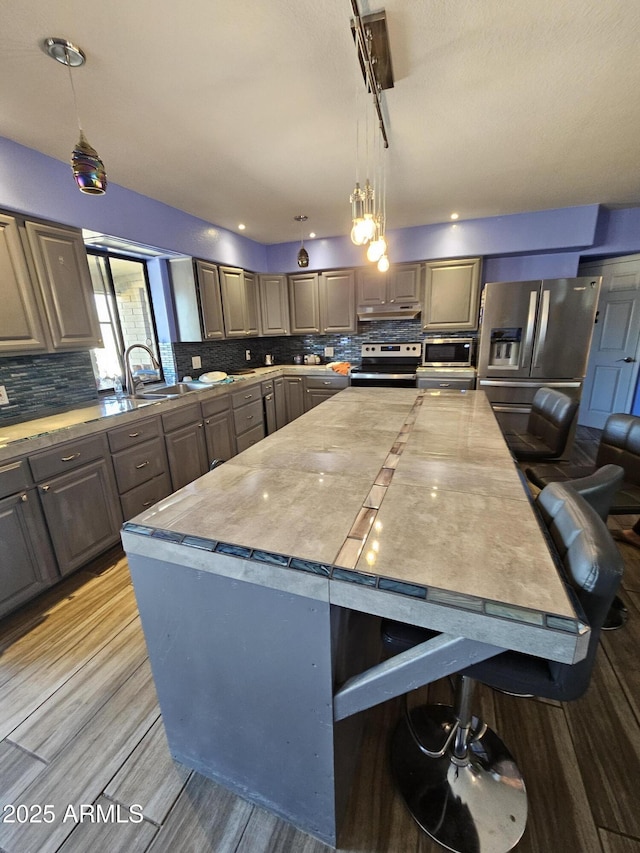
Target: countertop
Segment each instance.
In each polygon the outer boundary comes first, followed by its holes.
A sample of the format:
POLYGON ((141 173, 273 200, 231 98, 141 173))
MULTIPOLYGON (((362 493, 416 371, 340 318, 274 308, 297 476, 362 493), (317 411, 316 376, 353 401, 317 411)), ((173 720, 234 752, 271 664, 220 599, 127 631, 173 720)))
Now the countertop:
POLYGON ((345 607, 364 610, 493 643, 562 660, 573 659, 583 631, 546 544, 537 519, 484 393, 350 387, 124 525, 125 550, 217 572, 237 574, 238 578, 322 598, 345 607))
POLYGON ((248 374, 231 374, 232 382, 213 386, 202 383, 202 388, 180 396, 158 401, 127 398, 103 397, 88 405, 11 425, 0 427, 0 461, 39 450, 60 442, 91 434, 104 429, 107 421, 118 418, 118 424, 139 418, 141 413, 154 414, 168 411, 192 400, 233 392, 238 383, 252 383, 283 375, 337 375, 328 367, 321 365, 279 365, 259 368, 248 374))

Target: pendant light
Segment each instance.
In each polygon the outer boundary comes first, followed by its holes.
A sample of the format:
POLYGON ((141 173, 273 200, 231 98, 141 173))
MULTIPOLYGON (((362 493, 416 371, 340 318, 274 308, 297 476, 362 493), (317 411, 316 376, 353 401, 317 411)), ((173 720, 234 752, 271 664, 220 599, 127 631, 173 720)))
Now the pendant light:
POLYGON ((78 141, 72 152, 71 162, 74 178, 80 191, 90 195, 101 195, 105 193, 107 185, 107 179, 104 165, 97 152, 88 142, 81 126, 71 68, 83 65, 86 60, 85 54, 79 47, 64 39, 56 38, 46 38, 43 43, 43 47, 47 54, 57 61, 67 66, 69 75, 80 136, 78 141))
POLYGON ((294 216, 294 220, 300 223, 301 237, 301 246, 297 256, 297 263, 300 268, 307 268, 309 264, 309 256, 304 246, 303 229, 303 223, 308 220, 308 216, 302 214, 294 216))

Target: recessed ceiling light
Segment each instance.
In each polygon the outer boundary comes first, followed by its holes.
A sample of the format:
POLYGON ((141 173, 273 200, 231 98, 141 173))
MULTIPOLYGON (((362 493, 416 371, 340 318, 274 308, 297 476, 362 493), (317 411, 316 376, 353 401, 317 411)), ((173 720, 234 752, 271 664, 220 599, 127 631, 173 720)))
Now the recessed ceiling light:
POLYGON ((246 226, 244 223, 240 223, 238 226, 238 229, 241 231, 245 230, 246 226))
POLYGON ((309 234, 309 238, 313 239, 313 238, 317 237, 316 236, 315 232, 310 232, 309 234))
POLYGON ((451 220, 456 220, 459 218, 459 214, 455 212, 450 215, 451 220))

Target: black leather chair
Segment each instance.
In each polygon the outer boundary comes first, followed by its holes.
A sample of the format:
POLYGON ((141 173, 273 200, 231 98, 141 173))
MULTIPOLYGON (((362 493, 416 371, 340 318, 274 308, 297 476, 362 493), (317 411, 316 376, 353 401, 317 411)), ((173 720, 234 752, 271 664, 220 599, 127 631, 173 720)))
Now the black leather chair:
POLYGON ((525 431, 505 430, 504 437, 512 453, 517 460, 555 459, 561 457, 565 450, 571 429, 579 403, 556 389, 544 387, 538 390, 533 398, 532 407, 525 431))
MULTIPOLYGON (((525 830, 527 805, 524 781, 510 753, 497 735, 470 713, 474 685, 477 680, 504 692, 568 701, 580 698, 589 685, 602 625, 622 577, 623 561, 602 518, 571 485, 554 483, 541 492, 535 502, 574 597, 591 629, 586 658, 574 664, 563 664, 520 653, 505 652, 460 672, 457 678, 455 707, 421 706, 407 711, 394 733, 391 749, 392 770, 400 791, 412 815, 426 833, 448 849, 462 853, 503 852, 513 849, 525 830)), ((383 639, 387 648, 398 652, 424 641, 431 634, 415 627, 388 621, 383 624, 383 639)), ((616 479, 620 474, 615 471, 604 472, 616 479)))

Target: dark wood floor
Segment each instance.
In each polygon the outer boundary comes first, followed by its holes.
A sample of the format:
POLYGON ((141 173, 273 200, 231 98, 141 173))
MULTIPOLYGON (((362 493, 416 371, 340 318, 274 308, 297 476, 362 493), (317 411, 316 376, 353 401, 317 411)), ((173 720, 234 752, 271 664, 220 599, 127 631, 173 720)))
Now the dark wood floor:
MULTIPOLYGON (((331 849, 174 762, 169 757, 125 559, 120 552, 110 553, 0 624, 0 849, 9 853, 40 853, 44 851, 112 853, 327 853, 331 849)), ((591 687, 581 700, 566 704, 502 696, 480 686, 475 698, 478 711, 509 745, 525 777, 529 796, 529 821, 518 851, 529 853, 640 853, 640 551, 621 543, 625 566, 622 596, 630 612, 625 629, 604 634, 591 687)), ((387 767, 387 738, 401 710, 397 699, 369 711, 363 756, 339 850, 348 853, 431 853, 443 850, 421 834, 394 791, 387 767)), ((599 434, 581 429, 575 457, 590 460, 599 434)), ((449 687, 445 681, 418 692, 418 700, 448 701, 449 687)), ((628 526, 635 518, 610 518, 610 527, 628 526)))

